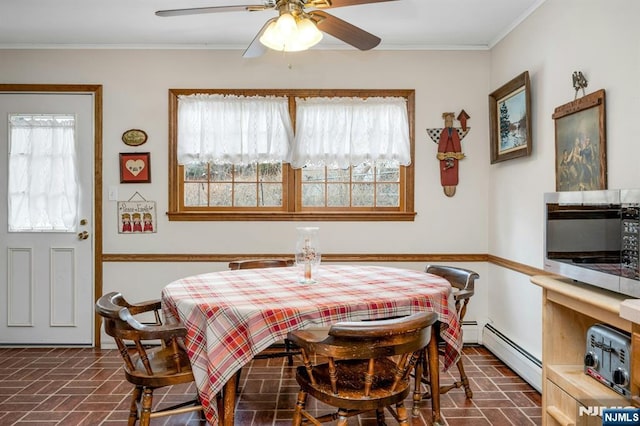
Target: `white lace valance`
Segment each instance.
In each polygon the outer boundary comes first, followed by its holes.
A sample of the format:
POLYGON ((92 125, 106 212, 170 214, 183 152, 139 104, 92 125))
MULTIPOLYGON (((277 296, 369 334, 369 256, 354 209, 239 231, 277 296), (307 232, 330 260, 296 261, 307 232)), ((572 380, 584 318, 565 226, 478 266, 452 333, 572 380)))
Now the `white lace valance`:
POLYGON ((409 165, 411 161, 409 127, 406 99, 401 97, 378 97, 364 98, 325 97, 323 98, 296 98, 296 135, 290 161, 293 167, 298 168, 306 166, 325 166, 343 168, 365 162, 409 165))
POLYGON ((244 164, 288 161, 289 149, 293 136, 287 98, 271 96, 244 96, 211 94, 179 95, 178 102, 178 164, 201 162, 244 164))

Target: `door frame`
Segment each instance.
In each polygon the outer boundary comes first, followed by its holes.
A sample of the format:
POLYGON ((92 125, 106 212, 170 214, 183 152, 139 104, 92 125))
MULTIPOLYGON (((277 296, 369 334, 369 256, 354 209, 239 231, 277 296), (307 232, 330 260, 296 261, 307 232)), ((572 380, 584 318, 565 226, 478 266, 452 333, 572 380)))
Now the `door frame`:
MULTIPOLYGON (((103 134, 102 85, 64 84, 0 84, 0 92, 11 93, 85 93, 93 94, 94 124, 94 192, 93 206, 94 218, 94 227, 93 231, 94 245, 94 301, 101 297, 103 286, 103 276, 102 259, 103 250, 102 203, 102 144, 103 134)), ((100 323, 99 316, 95 313, 93 347, 100 347, 100 323)))

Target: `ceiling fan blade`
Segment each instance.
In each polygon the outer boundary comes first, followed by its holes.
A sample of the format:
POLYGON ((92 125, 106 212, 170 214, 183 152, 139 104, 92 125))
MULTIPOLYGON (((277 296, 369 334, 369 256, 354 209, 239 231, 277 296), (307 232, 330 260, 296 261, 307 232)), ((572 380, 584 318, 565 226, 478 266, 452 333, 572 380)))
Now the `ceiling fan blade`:
POLYGON ((305 7, 323 9, 341 7, 364 4, 385 2, 392 1, 398 1, 396 0, 309 0, 305 2, 305 7))
POLYGON ((200 14, 213 13, 239 11, 259 11, 273 8, 265 3, 264 5, 247 5, 225 6, 204 7, 180 9, 162 10, 154 12, 156 15, 162 17, 167 17, 200 14))
POLYGON ((253 58, 258 57, 262 55, 266 52, 268 48, 262 44, 259 40, 262 35, 265 31, 269 25, 277 20, 277 18, 272 18, 267 21, 260 30, 246 49, 243 54, 243 58, 253 58))
POLYGON ((380 38, 364 30, 334 16, 322 11, 314 11, 309 14, 316 23, 318 29, 331 35, 361 50, 369 50, 375 47, 381 42, 380 38))

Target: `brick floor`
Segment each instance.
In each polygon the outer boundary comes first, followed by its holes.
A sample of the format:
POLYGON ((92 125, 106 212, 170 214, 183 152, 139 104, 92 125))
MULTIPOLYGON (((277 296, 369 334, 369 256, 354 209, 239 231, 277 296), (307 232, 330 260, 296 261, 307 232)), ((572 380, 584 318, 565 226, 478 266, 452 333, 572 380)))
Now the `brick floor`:
MULTIPOLYGON (((38 348, 26 349, 0 348, 0 426, 21 425, 42 426, 65 425, 85 425, 89 426, 126 424, 131 386, 124 379, 119 354, 114 350, 54 348, 38 348)), ((475 396, 470 400, 466 399, 463 391, 457 388, 442 396, 442 416, 449 426, 513 425, 541 425, 541 395, 484 348, 475 346, 464 348, 465 367, 475 396)), ((236 425, 288 425, 290 421, 298 388, 295 382, 294 367, 287 367, 285 359, 257 360, 243 368, 236 412, 236 425)), ((154 394, 154 403, 163 404, 186 400, 195 394, 194 385, 157 390, 154 394)), ((203 425, 196 413, 151 420, 153 426, 203 425)), ((412 425, 430 425, 430 400, 421 403, 419 416, 412 418, 412 425)), ((362 415, 349 424, 366 426, 375 424, 375 417, 362 415)), ((451 379, 449 373, 443 373, 441 380, 445 384, 451 379)), ((388 425, 397 423, 388 415, 388 425)), ((406 406, 411 407, 413 402, 409 399, 406 406)))

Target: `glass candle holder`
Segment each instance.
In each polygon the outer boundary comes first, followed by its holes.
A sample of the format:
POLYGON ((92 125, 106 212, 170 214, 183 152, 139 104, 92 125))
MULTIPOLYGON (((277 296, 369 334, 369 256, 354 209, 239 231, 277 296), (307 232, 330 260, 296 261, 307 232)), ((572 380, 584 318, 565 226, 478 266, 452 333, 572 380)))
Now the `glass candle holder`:
POLYGON ((315 268, 320 264, 321 258, 318 233, 319 229, 318 227, 299 227, 297 229, 298 235, 296 245, 295 259, 297 267, 303 271, 299 282, 308 284, 317 282, 313 277, 315 268))

